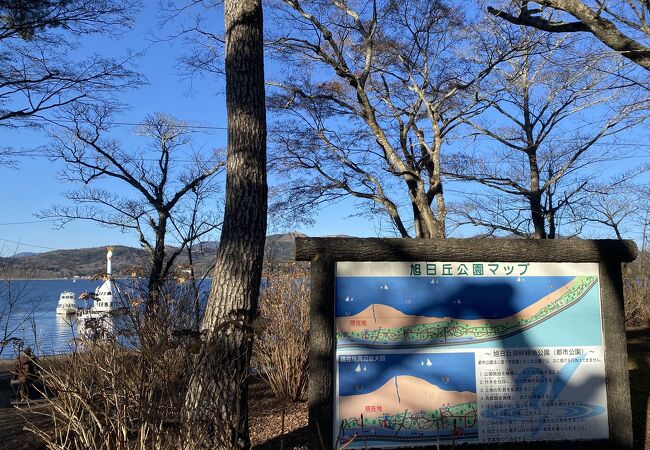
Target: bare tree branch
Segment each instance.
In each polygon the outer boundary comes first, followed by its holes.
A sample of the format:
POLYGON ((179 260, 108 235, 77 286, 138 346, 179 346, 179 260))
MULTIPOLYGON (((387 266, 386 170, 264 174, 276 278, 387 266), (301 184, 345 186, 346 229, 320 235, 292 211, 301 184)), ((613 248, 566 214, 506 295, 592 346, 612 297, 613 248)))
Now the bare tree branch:
POLYGON ((150 254, 152 265, 149 276, 148 290, 151 301, 155 303, 158 292, 168 275, 177 257, 189 243, 216 229, 220 221, 208 211, 200 214, 190 207, 202 207, 205 194, 213 196, 215 192, 211 178, 224 169, 225 163, 222 159, 207 161, 195 154, 189 164, 182 164, 178 159, 191 144, 190 132, 185 123, 165 114, 158 113, 147 117, 135 132, 153 141, 152 151, 148 153, 133 149, 125 149, 118 143, 104 136, 110 131, 107 125, 112 111, 103 107, 89 106, 69 108, 68 120, 73 121, 73 126, 62 126, 63 132, 53 134, 54 143, 49 152, 50 158, 64 160, 68 164, 61 174, 63 179, 84 185, 84 189, 68 192, 66 196, 73 206, 55 206, 39 213, 39 218, 59 218, 61 226, 72 220, 90 220, 102 225, 136 232, 142 245, 150 254), (134 197, 126 197, 104 189, 90 188, 103 179, 114 179, 131 188, 134 197), (166 239, 171 232, 170 222, 179 246, 169 252, 166 239))
POLYGON ((646 16, 648 8, 647 3, 630 1, 619 2, 611 8, 607 7, 603 0, 594 0, 591 7, 587 2, 576 0, 540 0, 534 2, 546 8, 566 13, 578 21, 570 22, 557 22, 545 16, 541 16, 542 10, 538 9, 532 10, 528 8, 529 1, 520 2, 521 6, 517 15, 512 14, 504 10, 488 7, 489 13, 515 24, 527 26, 550 32, 587 32, 591 34, 607 46, 646 70, 650 70, 650 48, 646 43, 650 35, 646 16), (625 29, 634 29, 639 32, 636 36, 626 35, 625 29), (626 15, 630 11, 635 16, 633 20, 628 19, 626 15))

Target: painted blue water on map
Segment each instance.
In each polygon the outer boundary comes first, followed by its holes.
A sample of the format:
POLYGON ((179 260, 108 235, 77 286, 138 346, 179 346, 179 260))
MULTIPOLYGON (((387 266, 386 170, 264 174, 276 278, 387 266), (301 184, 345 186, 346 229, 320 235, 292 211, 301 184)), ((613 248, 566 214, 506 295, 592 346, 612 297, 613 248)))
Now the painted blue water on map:
MULTIPOLYGON (((395 376, 413 376, 419 378, 448 391, 467 391, 476 392, 476 382, 474 353, 460 352, 458 353, 392 353, 380 354, 386 361, 362 361, 340 362, 343 355, 339 355, 338 371, 339 383, 339 395, 344 396, 358 394, 365 394, 375 391, 395 376)), ((355 353, 355 356, 366 356, 370 359, 380 355, 377 353, 369 354, 355 353)))
POLYGON ((529 306, 569 282, 574 277, 558 276, 540 276, 516 277, 396 277, 336 277, 336 317, 353 316, 373 304, 382 304, 391 306, 405 314, 432 317, 452 317, 460 319, 477 319, 488 318, 493 319, 507 317, 529 306))
MULTIPOLYGON (((35 350, 37 355, 70 352, 72 340, 77 337, 77 323, 75 315, 61 316, 57 315, 55 310, 59 299, 60 293, 66 290, 73 291, 77 300, 82 292, 94 292, 95 288, 102 284, 103 280, 93 280, 79 279, 75 282, 71 279, 59 279, 55 280, 20 280, 2 281, 2 291, 10 287, 13 295, 18 295, 20 300, 15 311, 11 315, 8 329, 13 330, 11 336, 20 339, 35 350)), ((13 358, 17 355, 10 344, 4 350, 0 347, 0 359, 13 358)), ((132 280, 124 281, 117 280, 116 284, 122 292, 128 291, 132 284, 132 280)), ((76 306, 87 307, 92 306, 79 299, 76 306)), ((0 310, 0 325, 3 329, 2 313, 0 310)), ((209 290, 209 279, 206 285, 209 290)))
POLYGON ((572 336, 579 336, 580 345, 591 346, 603 346, 599 293, 599 285, 595 284, 580 301, 574 304, 560 314, 555 315, 521 333, 503 339, 478 343, 471 343, 464 345, 462 349, 491 348, 497 346, 503 348, 550 347, 567 345, 567 330, 570 330, 572 336))

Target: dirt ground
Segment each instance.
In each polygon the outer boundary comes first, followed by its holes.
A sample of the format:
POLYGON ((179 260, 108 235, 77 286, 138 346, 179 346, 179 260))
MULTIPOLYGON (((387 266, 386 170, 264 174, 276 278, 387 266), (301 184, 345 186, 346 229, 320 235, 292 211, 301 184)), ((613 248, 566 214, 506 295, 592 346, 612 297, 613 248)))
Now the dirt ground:
POLYGON ((309 438, 307 431, 308 411, 306 402, 298 403, 290 403, 285 406, 284 436, 282 432, 282 416, 283 404, 277 401, 264 382, 258 379, 253 381, 250 387, 249 410, 249 421, 251 433, 251 440, 254 450, 275 450, 281 448, 281 441, 284 441, 284 450, 296 449, 304 450, 308 449, 307 442, 309 438))
MULTIPOLYGON (((249 418, 253 450, 274 450, 282 448, 286 450, 309 450, 307 428, 307 403, 292 403, 285 405, 276 400, 269 388, 259 379, 252 379, 249 402, 250 413, 249 418), (283 406, 285 411, 284 432, 282 424, 283 406)), ((629 371, 631 391, 635 450, 650 450, 650 328, 628 330, 629 371)), ((44 448, 35 436, 29 434, 22 430, 26 419, 18 414, 15 408, 0 409, 0 450, 40 450, 44 448)), ((47 420, 37 414, 31 414, 28 420, 47 420)), ((44 411, 45 405, 36 405, 36 412, 44 411)), ((0 372, 3 369, 0 363, 0 372)))

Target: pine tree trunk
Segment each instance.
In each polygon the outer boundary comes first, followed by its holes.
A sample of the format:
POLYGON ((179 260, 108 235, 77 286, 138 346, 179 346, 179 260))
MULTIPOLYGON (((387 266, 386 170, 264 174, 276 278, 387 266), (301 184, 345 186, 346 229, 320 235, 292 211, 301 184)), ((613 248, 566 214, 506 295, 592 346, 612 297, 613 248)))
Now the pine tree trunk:
POLYGON ((202 325, 205 334, 191 379, 185 406, 185 416, 188 421, 188 436, 193 442, 193 448, 241 449, 250 447, 247 416, 247 377, 253 338, 250 324, 256 313, 261 276, 266 227, 267 200, 266 165, 266 125, 263 56, 262 8, 260 0, 225 0, 224 7, 226 38, 226 96, 228 116, 228 147, 225 214, 209 300, 202 325))

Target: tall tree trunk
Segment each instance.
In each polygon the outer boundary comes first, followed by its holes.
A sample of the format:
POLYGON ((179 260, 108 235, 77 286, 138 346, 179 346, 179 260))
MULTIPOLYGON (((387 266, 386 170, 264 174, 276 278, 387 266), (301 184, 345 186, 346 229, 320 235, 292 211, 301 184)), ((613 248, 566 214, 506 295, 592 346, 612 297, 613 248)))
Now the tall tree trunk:
POLYGON ((267 201, 266 162, 266 127, 263 52, 262 9, 260 0, 225 0, 224 7, 226 38, 226 96, 228 116, 228 151, 226 185, 226 204, 222 231, 210 296, 202 324, 205 334, 197 359, 197 364, 191 379, 185 405, 189 436, 197 448, 241 449, 250 447, 247 416, 247 377, 253 338, 250 325, 256 313, 261 276, 266 229, 267 201))
POLYGON ((195 331, 199 331, 200 325, 200 291, 197 283, 193 257, 193 245, 191 241, 187 248, 189 271, 189 282, 191 283, 192 297, 192 302, 191 306, 192 312, 192 329, 195 331))
MULTIPOLYGON (((530 181, 528 199, 533 227, 535 239, 547 239, 544 214, 542 207, 542 193, 540 189, 540 177, 537 156, 537 147, 534 145, 532 137, 532 128, 527 127, 529 147, 527 152, 529 165, 529 171, 530 181)), ((528 122, 528 111, 524 114, 528 122)), ((526 95, 526 105, 528 100, 526 95)))
POLYGON ((441 166, 441 151, 443 143, 443 137, 441 134, 439 125, 436 122, 432 158, 433 166, 430 170, 430 176, 429 180, 430 186, 427 197, 431 205, 435 198, 437 211, 436 218, 436 228, 433 233, 433 237, 440 239, 446 238, 446 206, 444 196, 443 184, 441 166))
POLYGON ((547 218, 548 226, 549 230, 546 236, 547 239, 556 239, 557 237, 557 231, 556 222, 555 211, 550 211, 544 216, 547 218))
POLYGON ((532 191, 529 195, 528 201, 530 206, 531 216, 534 232, 535 239, 547 239, 547 233, 546 235, 544 212, 543 214, 541 203, 541 194, 537 191, 532 191))
POLYGON ((169 216, 168 212, 158 211, 158 220, 155 227, 155 243, 151 257, 152 262, 147 287, 147 309, 155 309, 160 301, 160 291, 164 282, 164 277, 163 270, 165 259, 165 243, 166 227, 169 216))
POLYGON ((426 225, 422 222, 420 213, 413 199, 411 205, 412 207, 415 232, 415 238, 424 238, 428 237, 426 234, 426 225))

